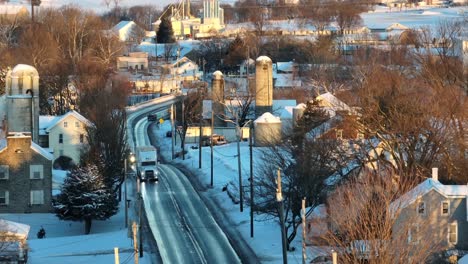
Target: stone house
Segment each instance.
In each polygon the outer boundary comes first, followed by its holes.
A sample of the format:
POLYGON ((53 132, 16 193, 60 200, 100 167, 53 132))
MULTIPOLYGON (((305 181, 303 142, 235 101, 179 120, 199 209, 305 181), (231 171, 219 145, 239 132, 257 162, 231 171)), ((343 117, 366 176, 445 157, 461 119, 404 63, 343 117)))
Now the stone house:
POLYGON ((47 213, 52 211, 52 162, 53 156, 31 140, 31 136, 18 133, 7 137, 0 151, 0 213, 47 213))

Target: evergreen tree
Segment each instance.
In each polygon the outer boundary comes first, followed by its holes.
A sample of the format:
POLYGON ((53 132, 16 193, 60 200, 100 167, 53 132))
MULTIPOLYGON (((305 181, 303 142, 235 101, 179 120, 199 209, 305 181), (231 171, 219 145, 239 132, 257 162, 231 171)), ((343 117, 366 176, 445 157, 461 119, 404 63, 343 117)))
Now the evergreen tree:
POLYGON ((159 26, 157 33, 157 42, 160 43, 174 43, 175 41, 174 32, 173 30, 171 21, 169 17, 165 17, 167 18, 163 18, 159 26))
POLYGON ((92 163, 87 166, 78 167, 69 172, 61 189, 61 193, 57 195, 54 201, 55 214, 62 220, 85 221, 85 234, 89 234, 91 227, 92 220, 105 220, 118 212, 118 202, 113 191, 107 188, 99 171, 97 166, 92 163))

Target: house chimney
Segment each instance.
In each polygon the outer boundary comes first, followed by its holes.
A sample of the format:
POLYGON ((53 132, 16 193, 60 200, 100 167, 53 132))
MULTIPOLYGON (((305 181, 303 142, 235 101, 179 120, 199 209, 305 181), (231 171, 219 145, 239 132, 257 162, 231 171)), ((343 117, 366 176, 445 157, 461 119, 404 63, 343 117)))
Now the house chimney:
POLYGON ((434 181, 438 181, 438 168, 432 168, 432 178, 434 181))

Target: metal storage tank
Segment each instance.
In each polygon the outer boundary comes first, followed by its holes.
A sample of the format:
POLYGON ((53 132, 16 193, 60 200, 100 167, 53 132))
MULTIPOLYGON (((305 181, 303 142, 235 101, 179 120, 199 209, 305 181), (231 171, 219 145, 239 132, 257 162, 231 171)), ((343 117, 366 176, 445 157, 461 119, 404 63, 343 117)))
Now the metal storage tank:
POLYGON ((297 121, 302 117, 304 112, 306 108, 306 105, 304 103, 300 103, 302 104, 299 104, 293 108, 293 126, 294 128, 297 124, 297 121))
POLYGON ((282 134, 282 123, 279 117, 273 116, 271 113, 267 112, 254 121, 254 145, 258 147, 262 147, 275 145, 280 143, 282 134))
POLYGON ((224 115, 224 79, 223 75, 220 71, 216 71, 213 73, 212 82, 212 111, 214 111, 214 126, 216 127, 220 127, 225 125, 225 123, 222 119, 217 117, 218 116, 224 115))
POLYGON ((256 116, 259 117, 264 113, 272 111, 273 95, 273 74, 272 61, 269 57, 265 56, 259 56, 256 61, 256 73, 255 78, 256 82, 255 91, 255 107, 256 116))
POLYGON ((36 143, 38 143, 39 128, 39 75, 36 69, 29 65, 19 64, 8 72, 6 78, 6 84, 7 104, 6 108, 7 116, 7 123, 8 133, 23 132, 32 133, 32 140, 36 143))

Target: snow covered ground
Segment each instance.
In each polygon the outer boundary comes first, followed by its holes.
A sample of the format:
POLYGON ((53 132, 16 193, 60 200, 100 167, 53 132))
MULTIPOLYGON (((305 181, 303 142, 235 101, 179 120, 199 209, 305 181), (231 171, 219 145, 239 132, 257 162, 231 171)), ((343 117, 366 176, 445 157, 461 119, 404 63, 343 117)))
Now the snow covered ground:
MULTIPOLYGON (((230 219, 243 237, 249 244, 256 253, 262 263, 282 263, 282 251, 280 227, 278 222, 274 220, 264 221, 260 215, 254 215, 254 237, 250 238, 250 207, 244 203, 244 210, 240 213, 240 206, 232 201, 226 193, 221 190, 228 184, 234 187, 238 186, 237 144, 233 142, 228 144, 214 147, 213 188, 210 188, 211 177, 210 166, 210 147, 202 147, 202 169, 198 169, 199 163, 199 150, 191 148, 192 144, 186 146, 187 153, 184 160, 177 158, 175 162, 183 165, 192 171, 197 178, 204 186, 208 187, 207 191, 200 194, 215 201, 230 219)), ((169 121, 165 121, 159 128, 155 127, 153 131, 158 136, 161 154, 170 162, 172 154, 171 138, 166 137, 166 132, 171 130, 169 121)), ((248 189, 249 167, 249 149, 248 142, 241 142, 240 152, 242 168, 243 185, 248 189)), ((297 249, 292 252, 288 252, 288 263, 302 263, 302 243, 301 235, 302 231, 298 229, 298 235, 291 245, 297 249)), ((326 254, 331 251, 313 246, 312 248, 308 248, 308 257, 326 254)), ((259 148, 254 148, 254 165, 262 153, 259 148)), ((180 144, 176 148, 176 152, 180 151, 180 144)))
MULTIPOLYGON (((84 236, 84 222, 61 221, 53 214, 0 214, 0 218, 29 225, 31 228, 28 240, 30 250, 28 263, 35 264, 61 264, 65 263, 69 264, 92 263, 114 263, 114 248, 118 246, 119 250, 120 263, 133 263, 133 245, 125 227, 125 216, 124 205, 122 201, 118 214, 105 221, 93 221, 90 234, 84 236), (46 238, 42 239, 38 239, 36 235, 42 226, 46 232, 46 238)), ((63 181, 66 174, 64 171, 53 171, 54 176, 53 183, 55 193, 63 181)), ((140 258, 140 263, 144 264, 151 263, 151 256, 147 254, 140 258)), ((130 206, 129 213, 129 219, 136 219, 135 207, 130 206)), ((131 188, 129 188, 128 196, 133 196, 131 188)))
MULTIPOLYGON (((31 229, 28 241, 30 247, 29 262, 33 264, 90 263, 112 263, 114 259, 114 247, 118 247, 120 251, 120 263, 133 263, 133 245, 124 225, 124 204, 121 202, 119 213, 106 221, 93 221, 90 235, 84 235, 84 223, 59 220, 54 214, 0 214, 0 218, 30 225, 31 229), (38 239, 36 235, 42 225, 46 231, 46 239, 38 239)), ((232 143, 222 146, 215 146, 214 151, 214 187, 202 194, 216 201, 229 217, 244 238, 254 250, 263 263, 282 263, 281 237, 279 225, 276 221, 259 221, 260 217, 256 216, 254 226, 254 238, 250 238, 250 208, 246 205, 242 214, 239 209, 239 204, 232 203, 226 192, 222 192, 222 187, 229 183, 236 185, 238 181, 236 151, 236 143, 232 143)), ((210 148, 204 146, 202 156, 202 170, 198 169, 198 150, 190 149, 185 161, 177 160, 192 171, 205 186, 210 185, 210 148)), ((171 139, 166 137, 166 132, 170 130, 170 125, 167 121, 154 131, 160 139, 162 153, 169 161, 171 156, 171 139)), ((241 150, 243 178, 247 186, 249 162, 248 142, 241 142, 241 150)), ((299 235, 292 245, 298 250, 288 253, 289 263, 301 263, 301 239, 299 235)), ((54 171, 54 187, 58 189, 66 174, 61 171, 54 171)), ((147 253, 140 260, 140 264, 153 263, 151 255, 147 253)), ((323 254, 328 252, 315 247, 307 254, 323 254)), ((129 218, 134 220, 136 213, 130 205, 129 218)), ((132 188, 129 188, 129 196, 133 197, 132 188)), ((258 156, 261 152, 257 150, 253 153, 258 156)))

